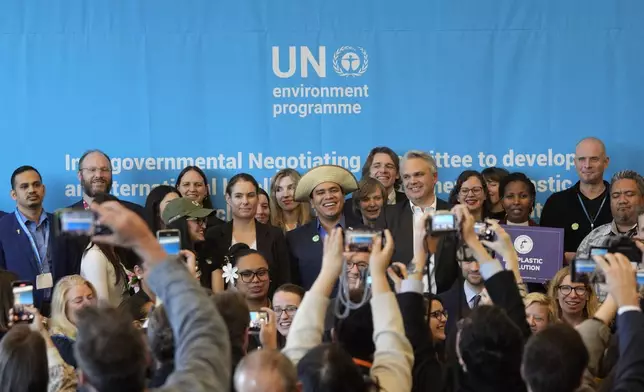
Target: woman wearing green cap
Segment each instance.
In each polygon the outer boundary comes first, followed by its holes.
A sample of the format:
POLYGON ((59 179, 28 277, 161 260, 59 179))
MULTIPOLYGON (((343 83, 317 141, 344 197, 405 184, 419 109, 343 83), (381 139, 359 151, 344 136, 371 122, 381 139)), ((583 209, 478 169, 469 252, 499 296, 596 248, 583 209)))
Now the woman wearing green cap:
POLYGON ((203 286, 209 288, 215 292, 223 290, 222 270, 218 268, 213 268, 213 247, 208 245, 205 241, 205 234, 207 218, 215 212, 214 210, 202 207, 198 202, 182 197, 173 200, 169 202, 162 213, 162 217, 167 229, 175 229, 179 231, 181 240, 181 249, 189 250, 196 254, 198 266, 202 272, 200 280, 203 286))

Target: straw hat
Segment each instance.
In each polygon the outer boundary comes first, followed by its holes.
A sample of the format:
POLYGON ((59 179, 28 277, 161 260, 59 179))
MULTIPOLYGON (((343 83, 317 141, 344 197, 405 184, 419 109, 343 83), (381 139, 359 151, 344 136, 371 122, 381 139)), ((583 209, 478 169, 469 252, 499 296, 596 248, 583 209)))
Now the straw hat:
POLYGON ((334 165, 322 165, 313 168, 303 175, 297 185, 295 193, 295 200, 299 202, 308 201, 313 190, 322 183, 329 182, 335 183, 339 185, 345 195, 358 189, 358 183, 354 175, 349 171, 343 167, 334 165))

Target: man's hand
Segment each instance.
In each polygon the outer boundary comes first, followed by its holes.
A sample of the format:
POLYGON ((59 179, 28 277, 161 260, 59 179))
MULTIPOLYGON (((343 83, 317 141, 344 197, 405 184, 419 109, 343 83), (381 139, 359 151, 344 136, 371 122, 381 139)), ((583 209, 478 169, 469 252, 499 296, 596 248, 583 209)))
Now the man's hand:
POLYGON ((159 263, 167 258, 167 254, 158 243, 145 222, 135 213, 115 201, 111 201, 101 204, 93 203, 90 208, 97 213, 99 223, 108 227, 112 232, 112 234, 102 235, 96 235, 91 238, 93 242, 128 248, 132 248, 150 267, 159 263))
POLYGON ((606 277, 606 282, 609 292, 619 307, 626 306, 639 306, 639 302, 634 269, 627 257, 619 253, 613 254, 610 253, 603 256, 593 256, 594 260, 604 273, 606 277))
POLYGON ((264 307, 260 310, 267 312, 268 320, 262 322, 260 328, 259 336, 262 347, 268 349, 278 349, 277 337, 276 316, 272 309, 264 307))
POLYGON ((471 246, 471 243, 478 242, 478 237, 474 231, 474 227, 475 221, 473 217, 466 206, 461 204, 458 204, 452 208, 451 212, 455 215, 460 226, 461 236, 464 242, 469 246, 471 246))

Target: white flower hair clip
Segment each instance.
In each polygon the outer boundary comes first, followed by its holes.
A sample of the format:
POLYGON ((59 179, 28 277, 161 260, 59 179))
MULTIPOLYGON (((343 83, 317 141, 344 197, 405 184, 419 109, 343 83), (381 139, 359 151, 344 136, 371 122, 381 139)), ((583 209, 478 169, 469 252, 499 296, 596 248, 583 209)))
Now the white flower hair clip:
POLYGON ((230 283, 234 286, 235 285, 235 281, 239 278, 238 272, 238 268, 237 267, 233 267, 232 263, 228 262, 223 268, 223 273, 222 277, 223 277, 226 284, 230 283))

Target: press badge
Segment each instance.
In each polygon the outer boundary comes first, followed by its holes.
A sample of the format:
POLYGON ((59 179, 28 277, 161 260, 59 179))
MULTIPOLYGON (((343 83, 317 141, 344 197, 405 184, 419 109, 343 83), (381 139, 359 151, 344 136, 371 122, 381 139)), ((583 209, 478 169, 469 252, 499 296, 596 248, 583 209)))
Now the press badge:
POLYGON ((45 289, 52 288, 53 286, 53 278, 51 273, 45 273, 38 275, 36 278, 36 289, 40 290, 45 289))

